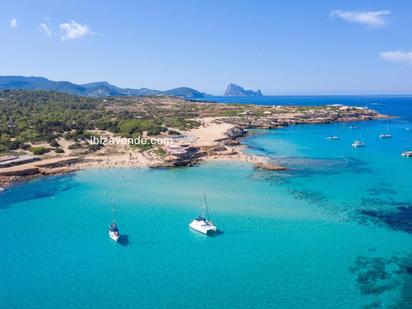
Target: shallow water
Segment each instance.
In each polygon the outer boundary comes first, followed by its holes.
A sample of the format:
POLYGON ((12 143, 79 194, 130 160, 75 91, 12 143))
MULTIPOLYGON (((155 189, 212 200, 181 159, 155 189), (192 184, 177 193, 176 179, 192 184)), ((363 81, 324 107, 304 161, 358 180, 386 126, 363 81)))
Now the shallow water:
POLYGON ((0 263, 0 291, 2 307, 21 308, 107 308, 115 306, 119 308, 202 308, 206 306, 222 308, 359 308, 365 305, 387 306, 397 304, 403 309, 411 305, 412 235, 410 230, 411 184, 412 160, 401 158, 399 153, 412 142, 412 135, 406 129, 410 124, 407 119, 391 120, 392 140, 380 140, 376 136, 387 127, 385 120, 358 124, 360 131, 351 130, 345 125, 327 125, 297 126, 279 130, 261 131, 245 140, 251 152, 268 155, 273 159, 289 166, 290 170, 282 173, 257 170, 247 164, 223 162, 203 164, 199 167, 168 170, 128 169, 88 170, 69 175, 39 179, 15 186, 0 195, 1 256, 0 263), (221 235, 209 238, 189 230, 188 224, 199 212, 204 191, 207 196, 212 220, 225 232, 221 235), (107 228, 112 219, 113 203, 120 231, 124 235, 120 245, 108 239, 107 228), (368 145, 362 149, 352 149, 351 144, 360 133, 368 145), (326 141, 326 137, 337 132, 342 138, 338 141, 326 141))

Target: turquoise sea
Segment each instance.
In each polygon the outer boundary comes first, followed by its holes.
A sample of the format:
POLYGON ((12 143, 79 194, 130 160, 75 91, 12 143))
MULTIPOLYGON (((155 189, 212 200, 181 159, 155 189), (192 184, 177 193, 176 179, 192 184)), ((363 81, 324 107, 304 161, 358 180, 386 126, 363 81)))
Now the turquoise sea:
MULTIPOLYGON (((276 130, 255 130, 244 141, 249 147, 247 151, 269 156, 275 161, 288 166, 290 170, 281 173, 255 170, 251 165, 231 162, 207 163, 196 167, 167 170, 132 169, 111 169, 89 170, 63 176, 43 178, 16 185, 0 194, 1 257, 0 262, 0 300, 2 308, 309 308, 412 308, 412 159, 401 158, 400 152, 412 147, 412 97, 364 97, 267 97, 244 100, 244 103, 279 104, 322 104, 345 103, 371 107, 392 115, 403 116, 389 120, 389 127, 394 138, 382 140, 377 136, 387 130, 388 121, 373 121, 354 124, 302 125, 276 130), (214 237, 206 237, 188 229, 188 224, 199 212, 204 191, 207 196, 212 219, 225 233, 214 237), (108 238, 107 227, 112 221, 112 204, 116 204, 119 231, 124 235, 119 245, 108 238), (360 136, 368 146, 354 150, 350 144, 360 136), (340 141, 326 141, 328 135, 340 135, 340 141), (359 129, 350 129, 349 125, 357 125, 359 129)), ((209 98, 216 101, 227 101, 231 98, 209 98)))

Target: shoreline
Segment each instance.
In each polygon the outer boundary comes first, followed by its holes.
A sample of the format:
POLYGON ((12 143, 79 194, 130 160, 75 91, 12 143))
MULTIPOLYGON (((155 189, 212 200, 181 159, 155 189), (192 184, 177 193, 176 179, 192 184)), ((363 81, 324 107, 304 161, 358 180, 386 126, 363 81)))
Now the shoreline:
POLYGON ((198 160, 192 164, 183 166, 165 166, 161 164, 152 166, 136 162, 131 162, 120 160, 109 161, 109 164, 100 164, 106 160, 87 161, 91 159, 88 159, 76 165, 50 169, 24 175, 16 175, 8 176, 0 175, 0 192, 5 191, 14 185, 39 178, 50 176, 55 176, 68 174, 90 169, 159 169, 163 168, 167 169, 183 167, 190 167, 197 166, 203 163, 212 162, 235 162, 251 164, 256 168, 265 169, 275 171, 282 171, 288 168, 270 163, 267 157, 251 155, 242 152, 232 155, 216 155, 206 158, 198 160))
POLYGON ((211 161, 230 161, 250 163, 256 168, 272 171, 284 171, 288 168, 274 163, 269 157, 249 154, 244 151, 246 147, 240 140, 249 134, 246 129, 275 129, 297 124, 323 124, 343 122, 352 122, 383 119, 390 117, 371 110, 355 109, 358 114, 352 114, 348 117, 331 119, 328 114, 308 117, 296 120, 296 115, 288 114, 281 117, 228 117, 206 117, 200 118, 202 125, 197 128, 178 132, 182 137, 190 138, 190 142, 184 139, 175 145, 188 151, 183 156, 167 153, 162 157, 155 153, 154 149, 139 152, 129 147, 119 148, 107 146, 97 153, 81 155, 68 155, 49 157, 40 157, 31 162, 4 168, 0 168, 0 189, 4 190, 15 183, 33 179, 41 176, 58 175, 65 174, 92 168, 171 168, 183 166, 192 166, 211 161))

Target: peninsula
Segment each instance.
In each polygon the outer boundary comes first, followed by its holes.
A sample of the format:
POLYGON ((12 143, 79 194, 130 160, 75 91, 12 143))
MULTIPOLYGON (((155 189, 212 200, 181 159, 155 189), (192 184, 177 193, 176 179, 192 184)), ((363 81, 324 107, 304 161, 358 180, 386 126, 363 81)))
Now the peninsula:
POLYGON ((206 160, 233 160, 253 163, 258 168, 273 170, 281 170, 285 167, 278 166, 265 157, 251 155, 242 151, 244 147, 239 139, 247 134, 247 129, 254 128, 273 129, 295 124, 312 124, 369 120, 387 117, 369 109, 339 105, 317 106, 268 106, 248 104, 220 104, 187 100, 180 97, 162 96, 117 97, 94 98, 47 91, 4 90, 0 94, 0 187, 6 187, 13 182, 43 175, 64 173, 92 167, 169 167, 194 165, 206 160), (148 143, 140 144, 92 143, 93 139, 103 140, 120 138, 131 139, 146 139, 148 143), (168 143, 153 143, 153 139, 168 141, 168 143))

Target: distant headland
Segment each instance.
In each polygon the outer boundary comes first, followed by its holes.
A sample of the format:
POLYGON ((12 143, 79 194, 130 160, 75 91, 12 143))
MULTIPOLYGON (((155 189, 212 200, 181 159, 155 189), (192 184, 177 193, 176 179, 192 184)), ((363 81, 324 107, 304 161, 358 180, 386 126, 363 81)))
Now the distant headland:
MULTIPOLYGON (((92 97, 127 96, 172 96, 193 99, 203 98, 212 95, 187 87, 179 87, 164 91, 160 90, 145 88, 120 88, 105 81, 82 84, 77 84, 67 81, 53 81, 43 77, 19 76, 0 76, 0 90, 12 89, 15 90, 38 90, 62 92, 76 95, 92 97)), ((263 96, 261 91, 246 90, 240 86, 230 83, 224 92, 224 96, 263 96)))
POLYGON ((145 88, 132 89, 134 88, 120 88, 105 81, 99 82, 95 82, 84 84, 77 84, 67 81, 53 81, 43 77, 10 76, 0 76, 0 90, 12 89, 17 90, 39 90, 63 92, 75 95, 94 97, 125 96, 172 96, 188 98, 200 98, 210 96, 207 94, 188 87, 180 87, 164 91, 145 88))

